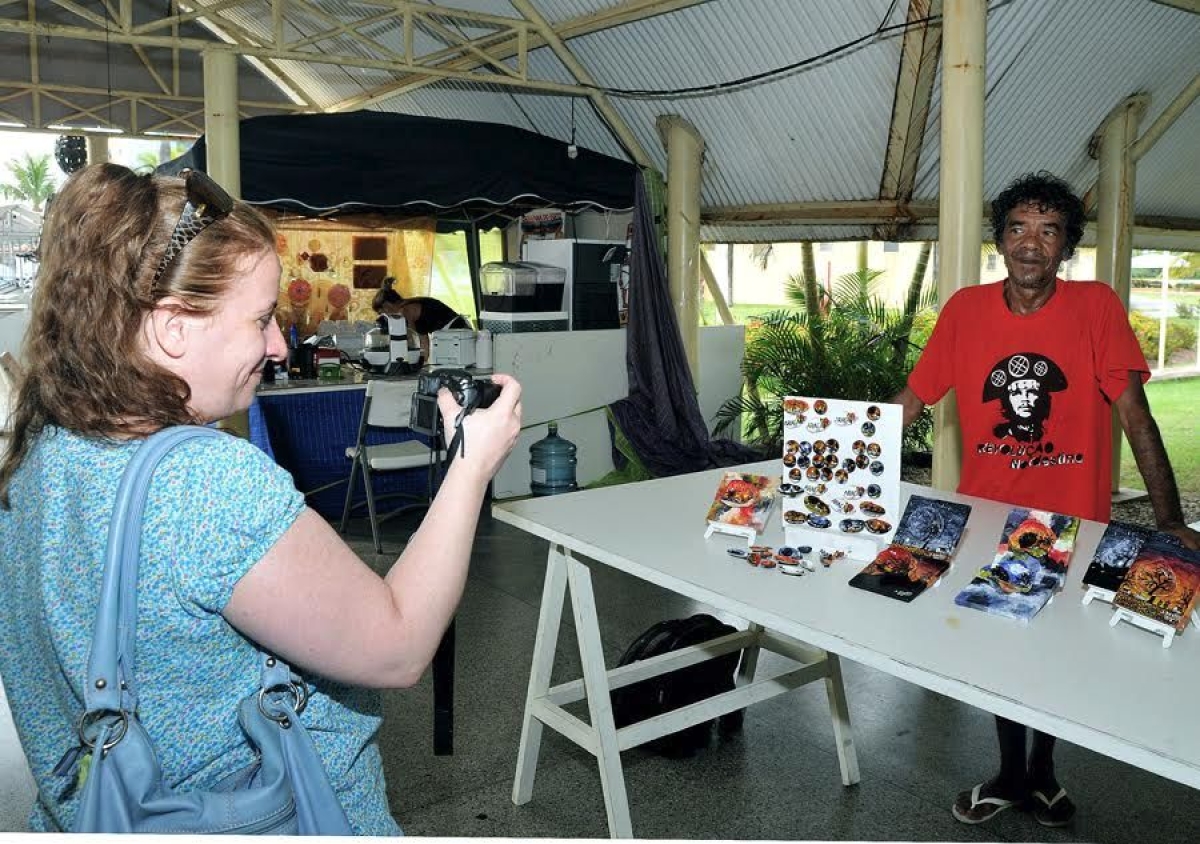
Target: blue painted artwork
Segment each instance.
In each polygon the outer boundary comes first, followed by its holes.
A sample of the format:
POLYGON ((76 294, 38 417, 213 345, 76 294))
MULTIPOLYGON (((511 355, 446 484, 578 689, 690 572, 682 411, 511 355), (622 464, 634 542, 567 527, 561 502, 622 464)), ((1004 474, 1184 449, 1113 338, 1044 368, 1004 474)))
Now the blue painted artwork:
POLYGON ((1039 612, 1064 583, 1079 526, 1079 518, 1041 511, 1014 508, 1008 515, 995 558, 978 572, 976 576, 955 598, 955 604, 1023 621, 1027 621, 1039 612))
POLYGON ((954 553, 964 532, 971 509, 967 504, 932 499, 917 495, 911 495, 891 544, 922 550, 928 555, 948 560, 954 553))

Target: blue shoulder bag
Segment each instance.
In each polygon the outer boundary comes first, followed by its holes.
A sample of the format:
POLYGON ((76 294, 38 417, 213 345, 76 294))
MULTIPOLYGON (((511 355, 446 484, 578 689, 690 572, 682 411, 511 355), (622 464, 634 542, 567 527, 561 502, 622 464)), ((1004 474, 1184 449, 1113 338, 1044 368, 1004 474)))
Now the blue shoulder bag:
POLYGON ((77 729, 90 760, 72 831, 94 833, 179 833, 348 835, 352 832, 311 740, 299 717, 307 702, 307 687, 282 661, 261 653, 261 689, 242 700, 237 712, 242 727, 258 758, 255 763, 206 791, 175 790, 165 782, 152 741, 138 719, 135 678, 136 602, 141 529, 149 480, 160 459, 177 444, 193 437, 228 436, 207 428, 183 426, 158 431, 141 445, 122 476, 109 533, 101 596, 88 665, 85 693, 86 710, 77 729))

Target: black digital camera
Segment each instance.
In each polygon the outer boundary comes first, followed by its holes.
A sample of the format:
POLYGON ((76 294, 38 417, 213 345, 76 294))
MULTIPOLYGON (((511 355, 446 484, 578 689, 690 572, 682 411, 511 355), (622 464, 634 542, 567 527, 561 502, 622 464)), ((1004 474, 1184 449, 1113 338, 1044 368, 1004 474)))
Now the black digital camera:
POLYGON ((415 432, 432 437, 442 434, 442 422, 437 402, 438 391, 443 387, 448 389, 462 408, 464 417, 476 409, 490 407, 501 392, 501 387, 493 382, 475 379, 470 372, 460 369, 441 369, 426 373, 418 375, 417 388, 412 397, 410 428, 415 432))

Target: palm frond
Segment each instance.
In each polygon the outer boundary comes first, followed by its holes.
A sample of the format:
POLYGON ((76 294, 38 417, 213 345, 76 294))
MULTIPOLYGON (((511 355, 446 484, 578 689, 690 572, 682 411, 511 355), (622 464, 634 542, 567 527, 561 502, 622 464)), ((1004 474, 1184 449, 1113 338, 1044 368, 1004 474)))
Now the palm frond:
MULTIPOLYGON (((782 398, 791 394, 868 401, 887 401, 903 389, 915 359, 910 338, 916 313, 905 315, 902 309, 890 307, 876 290, 881 271, 866 269, 840 276, 829 291, 807 282, 803 275, 788 278, 785 297, 793 307, 763 314, 748 332, 742 370, 746 387, 724 403, 715 416, 716 434, 740 429, 745 441, 769 452, 782 446, 782 398), (811 296, 816 296, 819 307, 812 307, 811 296)), ((906 431, 906 443, 914 447, 927 440, 928 432, 921 421, 906 431)), ((932 292, 931 284, 921 297, 920 311, 926 311, 932 292)))

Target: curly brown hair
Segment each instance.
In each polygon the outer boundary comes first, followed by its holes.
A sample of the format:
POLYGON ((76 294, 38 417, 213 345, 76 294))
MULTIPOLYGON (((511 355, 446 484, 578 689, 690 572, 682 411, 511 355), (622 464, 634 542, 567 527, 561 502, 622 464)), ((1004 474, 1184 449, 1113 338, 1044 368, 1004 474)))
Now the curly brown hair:
POLYGON ((230 215, 206 227, 180 252, 156 282, 154 276, 187 197, 183 179, 141 175, 116 164, 96 164, 73 173, 50 205, 41 240, 41 263, 22 355, 23 373, 11 418, 12 434, 0 471, 0 507, 9 508, 8 484, 37 436, 47 425, 61 427, 83 435, 101 438, 143 436, 166 426, 200 422, 189 409, 190 389, 185 381, 151 361, 143 349, 142 332, 145 317, 166 297, 176 297, 190 313, 212 313, 246 256, 275 251, 275 237, 271 225, 261 213, 239 201, 230 215))
POLYGON ((1056 211, 1063 215, 1066 239, 1062 257, 1063 261, 1071 259, 1084 231, 1085 217, 1084 204, 1067 182, 1047 171, 1043 170, 1035 173, 1029 173, 1015 179, 998 195, 991 205, 993 234, 996 244, 1002 244, 1008 213, 1018 205, 1029 204, 1036 206, 1041 212, 1056 211))

